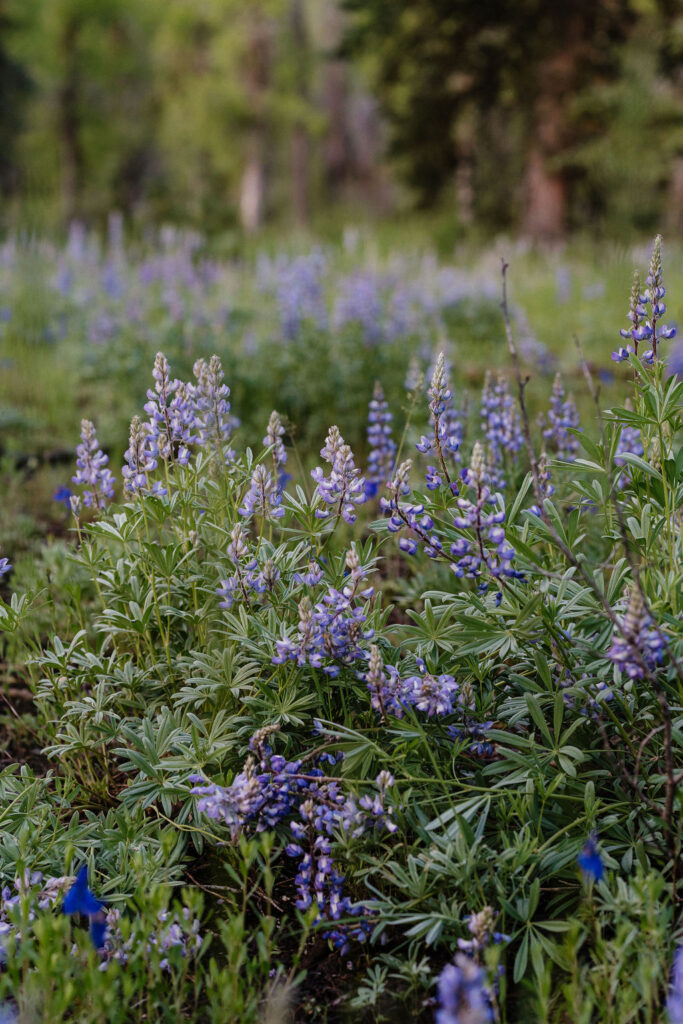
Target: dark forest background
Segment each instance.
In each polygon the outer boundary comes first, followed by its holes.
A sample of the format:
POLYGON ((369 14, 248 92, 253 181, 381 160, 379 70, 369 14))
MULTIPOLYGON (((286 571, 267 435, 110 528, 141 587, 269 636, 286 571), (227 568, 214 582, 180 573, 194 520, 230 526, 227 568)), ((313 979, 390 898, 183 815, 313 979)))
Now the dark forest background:
POLYGON ((550 242, 576 230, 622 237, 661 229, 671 234, 683 228, 683 5, 673 0, 279 0, 0 0, 0 224, 53 230, 76 218, 97 227, 112 209, 122 210, 134 224, 168 221, 196 226, 209 234, 342 219, 350 215, 395 216, 415 208, 447 212, 457 230, 519 233, 550 242))

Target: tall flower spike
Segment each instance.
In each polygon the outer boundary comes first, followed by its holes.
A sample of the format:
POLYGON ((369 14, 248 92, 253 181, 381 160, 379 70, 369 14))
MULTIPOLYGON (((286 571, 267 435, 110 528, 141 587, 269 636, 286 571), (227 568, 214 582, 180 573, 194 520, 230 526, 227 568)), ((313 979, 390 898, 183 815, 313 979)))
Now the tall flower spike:
POLYGON ((286 463, 287 457, 282 438, 286 434, 277 411, 273 410, 270 416, 267 428, 266 435, 263 439, 263 445, 266 447, 272 447, 273 461, 276 468, 282 466, 286 463))
POLYGON ((555 450, 559 459, 569 462, 574 461, 579 449, 579 442, 568 430, 577 429, 579 425, 578 413, 572 396, 565 399, 565 393, 561 375, 557 373, 555 377, 549 410, 547 418, 548 424, 543 431, 543 435, 555 450))
MULTIPOLYGON (((322 467, 317 467, 310 472, 317 485, 319 495, 328 506, 337 506, 337 518, 343 517, 347 523, 352 524, 356 520, 355 506, 362 504, 366 500, 365 489, 365 482, 355 464, 350 446, 345 443, 337 426, 331 426, 325 444, 321 450, 321 455, 332 467, 329 477, 325 477, 322 467)), ((315 514, 317 518, 328 518, 331 510, 317 509, 315 514)))
POLYGON ((224 374, 220 358, 213 354, 208 364, 202 359, 196 361, 193 370, 197 383, 192 389, 192 393, 198 428, 198 444, 209 447, 227 463, 234 459, 235 454, 229 445, 230 436, 238 422, 230 411, 230 389, 224 382, 224 374))
POLYGON ((651 671, 662 661, 665 642, 661 632, 654 627, 651 619, 645 610, 645 606, 642 594, 638 586, 634 585, 631 591, 626 614, 622 621, 622 632, 615 630, 611 647, 607 655, 630 679, 643 679, 647 670, 651 671))
MULTIPOLYGON (((142 490, 146 490, 149 486, 148 474, 154 471, 157 467, 157 460, 153 453, 153 447, 149 437, 149 424, 141 422, 139 417, 135 416, 131 423, 129 439, 129 446, 124 455, 125 464, 122 469, 122 474, 125 492, 130 495, 142 490)), ((155 493, 165 493, 165 489, 155 485, 155 493)))
POLYGON ((107 467, 108 457, 100 450, 94 426, 91 421, 84 419, 81 425, 81 442, 77 448, 77 472, 72 478, 73 482, 79 485, 85 485, 88 489, 83 492, 83 502, 85 506, 102 508, 106 507, 107 501, 113 497, 115 478, 107 467))
POLYGON ((190 457, 189 445, 198 439, 191 431, 197 426, 197 420, 194 397, 190 388, 177 379, 171 379, 168 361, 160 351, 156 356, 153 372, 156 387, 147 391, 147 401, 144 407, 146 413, 150 416, 149 427, 150 437, 155 444, 159 455, 166 461, 176 460, 180 465, 186 465, 190 457))
POLYGON ((263 464, 259 464, 254 468, 249 489, 244 499, 243 505, 238 510, 240 515, 247 517, 255 513, 267 518, 276 519, 284 516, 285 510, 281 503, 282 496, 277 482, 272 480, 271 474, 263 464))
POLYGON ((377 381, 374 387, 373 397, 369 404, 368 427, 367 434, 370 450, 368 465, 366 493, 368 497, 374 497, 380 487, 387 482, 392 471, 396 449, 396 445, 392 437, 391 425, 393 417, 388 407, 381 384, 377 381))
POLYGON ((462 427, 457 413, 452 406, 452 393, 449 386, 447 369, 444 355, 442 351, 438 355, 428 392, 430 400, 429 405, 433 428, 433 437, 422 436, 415 448, 423 454, 435 453, 439 461, 440 471, 431 465, 427 470, 427 485, 429 490, 436 490, 442 483, 441 473, 453 491, 457 494, 457 488, 451 481, 446 462, 447 455, 459 462, 459 449, 462 438, 462 427))

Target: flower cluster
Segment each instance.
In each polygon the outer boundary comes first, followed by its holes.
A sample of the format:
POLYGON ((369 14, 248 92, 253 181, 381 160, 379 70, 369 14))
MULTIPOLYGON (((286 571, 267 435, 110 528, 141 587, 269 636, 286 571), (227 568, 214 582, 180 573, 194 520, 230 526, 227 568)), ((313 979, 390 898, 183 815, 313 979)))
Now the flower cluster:
POLYGON ((491 486, 496 489, 506 487, 503 466, 505 453, 516 454, 524 444, 519 417, 505 377, 501 373, 495 377, 487 370, 481 401, 481 417, 483 430, 488 443, 489 455, 489 470, 491 477, 491 486))
POLYGON ((480 911, 464 919, 472 938, 470 939, 457 939, 459 950, 478 956, 492 942, 496 944, 510 941, 510 936, 495 930, 495 926, 498 915, 491 906, 486 906, 480 911))
POLYGON ((213 355, 207 364, 203 358, 195 362, 193 370, 197 383, 191 389, 191 393, 197 430, 196 443, 210 448, 228 464, 234 459, 234 452, 230 447, 229 442, 232 432, 239 422, 230 412, 230 389, 224 381, 224 374, 220 359, 217 355, 213 355))
POLYGON ((198 917, 193 917, 190 907, 184 906, 178 911, 161 910, 158 914, 156 926, 152 932, 141 935, 138 928, 134 928, 125 939, 120 928, 121 914, 117 908, 112 908, 106 912, 104 943, 100 950, 102 961, 101 969, 105 970, 109 961, 125 964, 137 946, 143 945, 148 955, 154 949, 163 954, 158 965, 163 970, 170 970, 170 965, 168 955, 172 949, 179 950, 183 958, 197 954, 204 940, 200 932, 201 923, 198 917))
MULTIPOLYGON (((337 427, 331 426, 320 454, 332 467, 329 477, 325 476, 322 467, 317 467, 310 472, 317 485, 317 493, 327 505, 336 507, 337 520, 342 516, 347 523, 352 524, 356 519, 355 508, 366 500, 365 482, 354 462, 354 458, 350 446, 346 444, 337 427)), ((315 514, 317 518, 328 518, 332 509, 317 509, 315 514)))
POLYGON ((108 500, 113 497, 115 479, 107 466, 109 460, 107 455, 100 449, 94 426, 91 421, 84 419, 81 424, 81 442, 77 448, 77 471, 71 480, 76 484, 88 487, 83 493, 83 502, 86 507, 105 508, 108 500))
POLYGON ((197 441, 197 436, 191 432, 198 426, 195 401, 193 399, 193 388, 176 379, 171 379, 168 361, 160 351, 156 356, 153 372, 156 387, 147 391, 147 401, 143 407, 149 418, 149 437, 153 445, 152 452, 159 455, 166 462, 175 460, 181 465, 187 465, 190 458, 190 445, 197 441))
POLYGON ((440 467, 428 466, 427 471, 427 485, 430 490, 437 490, 444 479, 451 487, 453 493, 457 493, 457 488, 451 481, 446 461, 447 457, 457 463, 460 459, 459 450, 462 439, 462 425, 452 403, 452 392, 450 387, 444 354, 440 352, 437 358, 428 392, 430 400, 429 406, 434 435, 430 437, 422 435, 416 446, 417 450, 424 454, 436 454, 440 467))
POLYGON ((463 479, 466 485, 475 492, 475 500, 462 496, 456 501, 460 512, 452 521, 457 529, 474 531, 475 538, 462 537, 451 544, 450 552, 453 559, 450 567, 456 576, 479 577, 484 565, 495 578, 505 577, 522 578, 522 574, 511 566, 516 553, 507 541, 504 528, 505 511, 499 504, 494 505, 484 458, 484 452, 481 444, 478 440, 474 445, 470 467, 463 472, 463 479))
POLYGON ((434 521, 422 504, 405 503, 400 500, 401 496, 410 493, 409 480, 412 461, 407 459, 399 466, 393 479, 388 485, 389 498, 381 497, 380 508, 389 517, 387 525, 389 532, 395 533, 408 528, 415 536, 402 536, 399 540, 400 549, 410 555, 416 554, 421 541, 425 554, 432 558, 439 558, 443 552, 443 543, 436 532, 429 532, 434 530, 434 521))
POLYGON ((371 696, 371 706, 385 718, 389 714, 399 718, 404 716, 406 707, 411 706, 425 713, 428 717, 448 715, 454 712, 456 704, 462 707, 470 707, 473 703, 473 694, 469 693, 467 687, 461 687, 450 674, 434 675, 428 671, 422 658, 417 659, 418 673, 401 678, 396 667, 384 664, 379 648, 373 644, 370 648, 368 668, 363 677, 371 696))
POLYGON ((11 571, 12 565, 9 561, 7 557, 0 557, 0 579, 5 575, 11 571))
POLYGON ((11 939, 15 942, 20 940, 21 905, 23 900, 28 901, 28 911, 24 919, 31 923, 35 920, 37 911, 53 910, 60 902, 65 892, 73 886, 76 879, 72 876, 49 877, 45 880, 42 873, 38 871, 31 872, 25 871, 23 877, 17 877, 14 881, 14 890, 6 885, 0 893, 0 964, 6 962, 8 952, 7 945, 11 939))
POLYGON ((282 439, 285 433, 285 430, 277 412, 273 410, 270 416, 265 437, 262 442, 265 447, 272 449, 273 462, 276 469, 284 465, 287 460, 287 456, 282 439))
MULTIPOLYGON (((537 464, 537 475, 541 498, 545 499, 551 497, 554 493, 555 489, 551 481, 551 476, 546 452, 543 450, 540 455, 537 464)), ((542 513, 540 506, 535 504, 530 507, 530 510, 535 516, 540 517, 542 513)))
MULTIPOLYGON (((344 877, 338 870, 331 855, 335 829, 355 839, 379 827, 393 833, 397 827, 386 803, 387 793, 394 781, 389 773, 381 772, 376 781, 377 791, 357 799, 343 793, 338 779, 328 777, 319 766, 321 759, 333 764, 338 760, 331 754, 323 754, 317 762, 305 768, 302 760, 289 761, 273 752, 268 742, 270 734, 278 727, 268 727, 255 733, 250 742, 250 754, 244 768, 229 787, 222 787, 197 776, 190 780, 196 783, 191 793, 199 797, 197 810, 228 826, 234 838, 246 826, 260 832, 272 828, 288 819, 289 839, 284 852, 300 861, 295 881, 297 893, 296 907, 304 911, 315 905, 318 921, 338 922, 343 916, 358 916, 363 911, 342 894, 344 877)), ((345 948, 349 936, 364 940, 368 931, 362 924, 350 930, 337 925, 325 934, 340 948, 345 948)))
MULTIPOLYGON (((231 532, 231 541, 228 547, 227 552, 235 567, 235 572, 231 577, 221 580, 220 586, 216 590, 217 595, 222 599, 218 606, 228 611, 232 606, 239 592, 248 604, 249 592, 262 593, 267 589, 271 589, 264 565, 264 571, 259 571, 257 560, 249 557, 249 551, 246 541, 246 535, 241 524, 237 522, 231 532)), ((273 564, 270 576, 274 572, 280 574, 273 564)))
POLYGON ((638 344, 642 341, 649 341, 652 346, 642 357, 645 363, 652 364, 657 357, 657 343, 675 337, 676 329, 658 322, 667 310, 664 303, 665 289, 663 285, 661 252, 662 240, 661 235, 657 235, 655 239, 646 283, 647 287, 641 295, 638 271, 635 271, 629 306, 628 318, 631 322, 631 327, 620 330, 621 338, 630 339, 634 342, 612 353, 612 359, 617 362, 626 361, 631 353, 638 355, 638 344))
POLYGON ((273 480, 269 471, 262 463, 254 468, 251 478, 250 486, 244 498, 242 506, 238 510, 240 515, 247 517, 258 514, 265 518, 276 519, 283 517, 285 512, 282 502, 282 495, 277 482, 273 480))
MULTIPOLYGON (((141 422, 139 417, 135 416, 131 423, 129 439, 129 446, 124 455, 125 464, 122 469, 122 474, 124 481, 124 491, 130 495, 149 489, 149 476, 157 467, 158 461, 154 453, 156 449, 156 444, 150 440, 150 433, 149 424, 141 422)), ((151 491, 160 496, 166 494, 166 489, 162 487, 160 481, 155 481, 151 491)))
MULTIPOLYGON (((644 453, 641 431, 636 427, 626 424, 622 426, 617 446, 614 457, 614 463, 618 466, 626 466, 626 461, 623 456, 626 454, 633 454, 637 456, 642 457, 644 453)), ((629 470, 625 470, 621 475, 619 481, 619 486, 623 488, 630 479, 629 470)), ((626 408, 630 410, 633 407, 629 399, 626 403, 626 408)))
POLYGON ((679 945, 675 953, 670 986, 666 1006, 670 1024, 683 1024, 683 946, 679 945))
POLYGON ((579 419, 575 403, 571 395, 565 399, 565 392, 560 373, 555 375, 550 405, 547 417, 547 424, 543 430, 543 436, 556 453, 558 458, 564 461, 574 461, 579 449, 579 441, 569 430, 579 428, 579 419))
POLYGON ((439 1007, 435 1018, 436 1024, 486 1024, 495 1020, 490 998, 487 988, 484 970, 470 957, 463 953, 457 953, 454 958, 454 962, 446 965, 439 976, 437 984, 439 1007))
POLYGON ((347 582, 341 590, 331 587, 314 606, 308 596, 304 596, 298 604, 299 620, 297 641, 287 637, 276 641, 277 654, 273 657, 273 664, 282 664, 291 660, 302 666, 307 664, 315 668, 321 668, 329 676, 335 678, 339 675, 341 665, 349 664, 363 655, 358 643, 362 639, 371 639, 373 630, 362 628, 367 616, 362 603, 372 596, 374 588, 366 585, 367 572, 360 564, 357 553, 352 549, 347 552, 345 562, 348 573, 347 582))
POLYGON ((652 671, 662 660, 665 647, 665 639, 661 631, 654 626, 651 618, 646 611, 642 594, 638 586, 634 585, 631 591, 627 609, 621 623, 621 631, 615 631, 610 649, 607 656, 630 679, 643 679, 647 671, 652 671))
POLYGON ((369 404, 368 426, 367 435, 370 450, 366 480, 366 493, 368 497, 374 497, 380 487, 387 482, 392 471, 396 452, 396 445, 393 440, 391 424, 393 417, 388 407, 381 384, 376 382, 374 388, 373 397, 369 404))

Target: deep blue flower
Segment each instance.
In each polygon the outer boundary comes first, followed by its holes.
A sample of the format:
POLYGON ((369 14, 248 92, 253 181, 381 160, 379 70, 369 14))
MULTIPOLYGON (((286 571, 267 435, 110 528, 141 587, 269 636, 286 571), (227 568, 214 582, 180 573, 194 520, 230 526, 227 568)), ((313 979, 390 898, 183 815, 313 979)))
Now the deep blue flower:
POLYGON ((580 868, 588 880, 600 881, 604 875, 604 866, 600 855, 597 848, 597 833, 593 832, 588 838, 577 859, 580 868))
POLYGON ((98 915, 104 908, 105 904, 96 898, 88 886, 88 869, 85 863, 79 870, 73 885, 64 898, 62 909, 65 914, 81 913, 90 916, 98 915))

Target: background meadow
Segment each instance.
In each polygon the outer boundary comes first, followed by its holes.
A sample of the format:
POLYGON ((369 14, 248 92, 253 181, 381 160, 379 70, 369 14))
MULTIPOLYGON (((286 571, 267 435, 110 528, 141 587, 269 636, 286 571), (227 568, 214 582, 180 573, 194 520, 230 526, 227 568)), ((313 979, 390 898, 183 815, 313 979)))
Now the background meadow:
POLYGON ((0 1022, 184 1021, 247 1024, 406 1020, 444 1024, 683 1024, 681 785, 683 781, 682 433, 683 157, 681 13, 668 0, 495 4, 426 0, 165 0, 0 0, 0 331, 0 1022))

